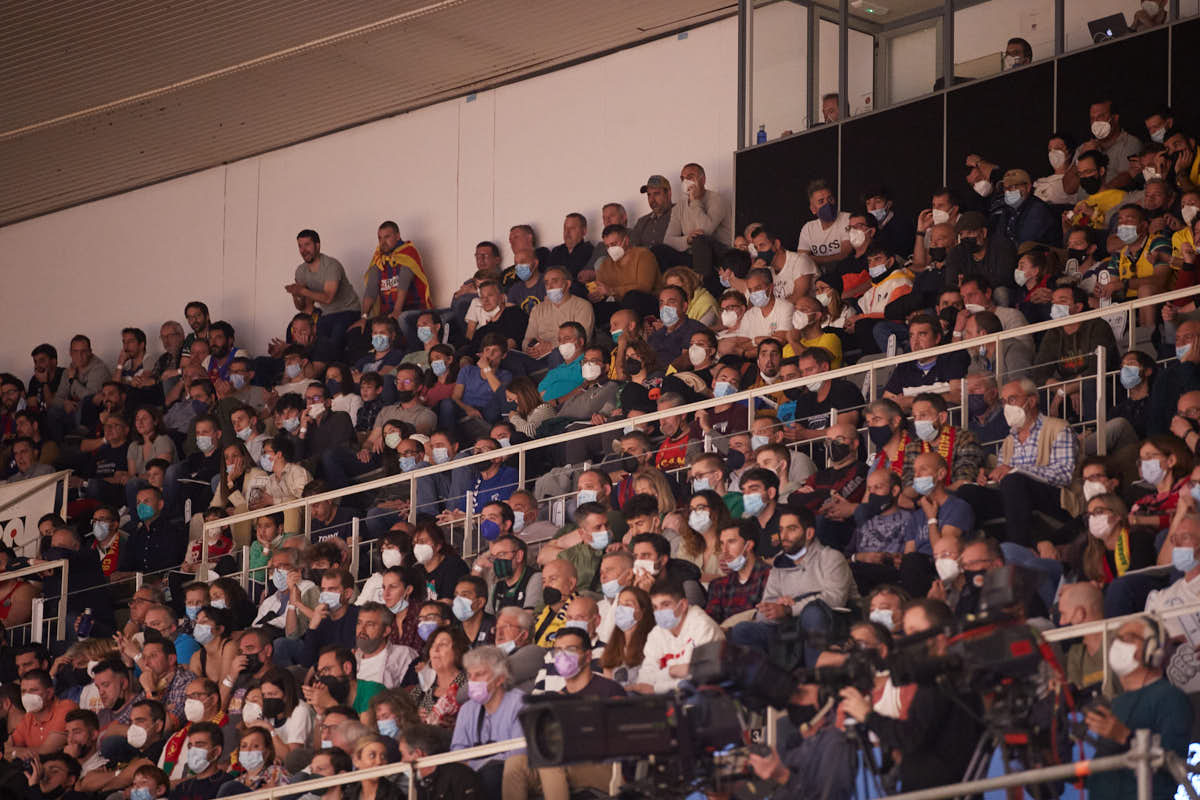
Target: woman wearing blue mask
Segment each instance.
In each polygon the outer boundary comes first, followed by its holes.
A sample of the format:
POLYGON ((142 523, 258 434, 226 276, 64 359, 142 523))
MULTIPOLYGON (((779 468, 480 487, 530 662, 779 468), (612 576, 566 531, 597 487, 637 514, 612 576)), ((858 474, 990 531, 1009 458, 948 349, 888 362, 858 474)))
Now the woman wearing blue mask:
POLYGON ((655 625, 653 610, 649 595, 635 586, 621 590, 616 599, 614 629, 606 645, 600 664, 603 674, 624 686, 636 684, 639 670, 644 659, 644 649, 646 638, 655 625))
POLYGON ((225 795, 270 788, 288 783, 288 773, 277 760, 270 730, 261 726, 266 724, 261 722, 241 733, 237 753, 236 780, 225 783, 219 790, 219 794, 225 795))
MULTIPOLYGON (((1110 422, 1125 420, 1139 438, 1144 438, 1148 432, 1149 400, 1158 367, 1151 356, 1141 350, 1129 350, 1122 359, 1118 379, 1121 389, 1115 395, 1121 399, 1109 410, 1107 418, 1110 422)), ((1200 439, 1188 434, 1199 426, 1189 423, 1186 430, 1172 423, 1172 432, 1189 442, 1193 449, 1200 439)), ((1110 444, 1109 453, 1117 449, 1110 444)))
MULTIPOLYGON (((233 662, 239 654, 237 646, 230 636, 232 628, 231 615, 227 610, 205 605, 198 611, 192 634, 200 646, 192 656, 188 666, 195 675, 206 677, 219 685, 224 677, 234 673, 233 662)), ((230 690, 225 689, 226 700, 230 690)))
POLYGON ((702 490, 691 495, 686 522, 680 526, 680 541, 677 556, 696 565, 701 571, 701 581, 705 584, 724 575, 720 568, 720 548, 718 540, 719 532, 730 525, 730 514, 720 495, 711 490, 702 490))
POLYGON ((421 723, 417 707, 410 693, 405 689, 398 688, 381 690, 371 698, 364 722, 369 729, 373 729, 385 738, 396 739, 400 732, 421 723))
MULTIPOLYGON (((313 478, 307 469, 296 461, 296 443, 287 434, 278 434, 268 443, 264 444, 261 467, 268 472, 268 479, 258 499, 250 498, 250 509, 253 510, 302 498, 304 488, 313 478)), ((283 526, 287 530, 300 530, 300 511, 294 509, 285 513, 283 526)))

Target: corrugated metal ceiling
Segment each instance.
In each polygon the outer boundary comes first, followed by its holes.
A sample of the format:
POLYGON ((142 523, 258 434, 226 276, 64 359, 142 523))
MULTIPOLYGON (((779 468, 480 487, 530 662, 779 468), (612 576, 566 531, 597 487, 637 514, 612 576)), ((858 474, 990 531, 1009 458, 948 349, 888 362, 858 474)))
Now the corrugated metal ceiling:
POLYGON ((511 80, 734 13, 736 5, 728 0, 553 0, 355 0, 346 4, 307 0, 211 0, 207 2, 25 0, 7 5, 0 27, 0 181, 0 225, 293 143, 334 130, 511 80))

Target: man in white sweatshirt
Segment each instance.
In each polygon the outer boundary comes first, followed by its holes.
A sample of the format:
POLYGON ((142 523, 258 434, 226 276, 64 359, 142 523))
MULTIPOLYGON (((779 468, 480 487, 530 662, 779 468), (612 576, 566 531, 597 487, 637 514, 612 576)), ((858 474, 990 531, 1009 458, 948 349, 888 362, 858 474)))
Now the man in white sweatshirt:
POLYGON ((682 583, 664 576, 654 584, 650 592, 656 625, 647 636, 638 683, 627 687, 630 691, 646 694, 670 692, 675 689, 680 680, 689 676, 692 653, 697 646, 724 639, 724 632, 701 607, 689 604, 682 583))

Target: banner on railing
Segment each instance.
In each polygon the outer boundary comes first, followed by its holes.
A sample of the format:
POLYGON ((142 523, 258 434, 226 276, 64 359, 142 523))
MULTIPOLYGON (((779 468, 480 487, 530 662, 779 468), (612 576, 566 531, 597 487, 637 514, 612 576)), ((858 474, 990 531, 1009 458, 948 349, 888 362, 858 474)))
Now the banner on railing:
POLYGON ((44 515, 56 511, 56 495, 60 482, 50 481, 31 492, 28 480, 11 484, 0 484, 0 541, 11 547, 21 556, 34 557, 38 556, 38 520, 44 515))

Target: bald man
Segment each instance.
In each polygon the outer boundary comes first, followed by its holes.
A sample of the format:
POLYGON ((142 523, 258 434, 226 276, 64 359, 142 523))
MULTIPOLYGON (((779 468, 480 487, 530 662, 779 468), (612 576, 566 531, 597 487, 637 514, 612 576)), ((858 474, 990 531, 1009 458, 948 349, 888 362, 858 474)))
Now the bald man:
POLYGON ((555 559, 543 567, 543 600, 545 604, 537 613, 533 633, 533 643, 541 647, 548 648, 553 639, 554 634, 566 623, 566 612, 570 602, 575 599, 578 577, 575 567, 570 562, 560 559, 555 559))
POLYGON ((1179 400, 1184 393, 1200 389, 1200 320, 1188 319, 1178 325, 1175 338, 1175 353, 1179 360, 1166 369, 1155 381, 1151 394, 1150 408, 1148 413, 1149 431, 1151 435, 1166 433, 1179 400))
MULTIPOLYGON (((1069 683, 1079 690, 1103 682, 1103 633, 1090 634, 1072 642, 1066 651, 1066 670, 1069 683)), ((1063 627, 1096 621, 1104 618, 1103 607, 1103 593, 1095 584, 1089 581, 1064 585, 1058 601, 1059 623, 1063 627)), ((1104 688, 1105 696, 1111 698, 1119 686, 1119 680, 1114 675, 1112 684, 1104 688)))
POLYGON ((826 430, 825 468, 817 471, 789 498, 789 503, 801 502, 816 515, 817 538, 824 544, 839 550, 844 550, 854 530, 853 515, 865 493, 868 468, 858 457, 858 433, 852 424, 840 421, 826 430))

